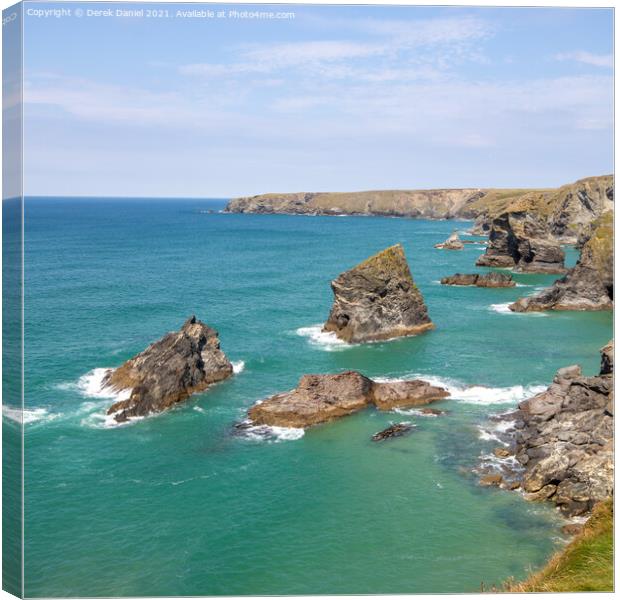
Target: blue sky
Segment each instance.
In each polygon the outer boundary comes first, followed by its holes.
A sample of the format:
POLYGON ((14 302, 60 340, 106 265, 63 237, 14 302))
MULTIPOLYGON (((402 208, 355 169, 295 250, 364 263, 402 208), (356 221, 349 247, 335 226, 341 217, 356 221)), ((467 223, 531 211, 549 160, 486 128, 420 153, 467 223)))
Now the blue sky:
MULTIPOLYGON (((293 11, 296 18, 272 20, 176 18, 179 9, 256 10, 256 5, 125 5, 121 8, 167 8, 170 18, 72 17, 25 17, 25 192, 32 195, 72 195, 226 197, 267 192, 487 186, 553 186, 613 170, 613 12, 609 9, 522 9, 355 6, 262 5, 261 10, 293 11)), ((65 7, 89 9, 122 7, 113 3, 63 4, 28 2, 24 7, 39 9, 65 7)))

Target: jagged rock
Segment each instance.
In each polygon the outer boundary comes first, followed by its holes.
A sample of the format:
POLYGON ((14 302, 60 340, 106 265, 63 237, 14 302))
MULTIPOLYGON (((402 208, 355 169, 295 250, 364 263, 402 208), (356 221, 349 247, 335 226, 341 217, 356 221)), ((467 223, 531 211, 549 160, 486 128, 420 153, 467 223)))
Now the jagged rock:
POLYGON ((202 391, 212 384, 225 379, 232 375, 233 369, 232 365, 220 348, 220 344, 217 332, 192 316, 186 321, 178 332, 169 333, 137 355, 106 375, 103 381, 103 387, 118 391, 132 389, 129 398, 115 403, 108 409, 108 414, 113 415, 117 422, 124 422, 133 417, 142 416, 163 411, 188 398, 191 394, 202 391))
POLYGON ((462 274, 458 273, 452 276, 441 278, 441 285, 473 286, 494 288, 503 287, 513 287, 516 285, 511 275, 497 272, 492 272, 484 274, 462 274))
POLYGON ((613 350, 613 341, 602 350, 601 373, 597 376, 585 377, 577 365, 558 370, 551 386, 544 392, 519 404, 519 411, 510 416, 523 420, 524 426, 514 434, 516 458, 523 466, 522 483, 527 499, 536 500, 551 499, 566 515, 577 515, 591 510, 595 503, 611 495, 613 491, 613 413, 608 412, 612 390, 613 350))
POLYGON ((612 340, 608 344, 601 349, 601 364, 600 373, 603 375, 611 374, 613 372, 614 356, 614 346, 612 340))
POLYGON ((599 222, 592 236, 583 247, 577 265, 564 277, 558 280, 550 287, 535 295, 522 298, 509 306, 510 310, 517 312, 554 310, 610 310, 613 306, 613 213, 607 213, 599 222))
POLYGON ((556 191, 549 200, 549 205, 555 207, 549 219, 550 230, 553 235, 564 243, 576 243, 583 232, 588 230, 591 223, 607 212, 613 210, 614 202, 614 185, 613 176, 604 176, 600 177, 591 177, 563 186, 556 191))
POLYGON ((355 343, 382 340, 403 336, 416 335, 434 328, 421 293, 413 281, 402 246, 399 244, 388 248, 364 261, 352 269, 341 274, 331 283, 335 301, 323 330, 335 333, 338 338, 350 343, 355 343))
POLYGON ((511 452, 505 448, 499 447, 498 447, 493 450, 493 454, 497 457, 500 458, 506 458, 510 456, 511 456, 511 452))
POLYGON ((479 480, 479 484, 486 487, 495 486, 499 486, 503 483, 503 479, 502 475, 498 474, 489 474, 484 476, 479 480))
POLYGON ((461 250, 464 248, 464 244, 460 239, 457 231, 454 231, 445 242, 436 244, 433 246, 438 249, 461 250))
POLYGON ((375 382, 356 371, 348 371, 340 374, 322 375, 304 375, 294 390, 278 394, 259 402, 249 409, 248 416, 254 425, 264 425, 303 428, 330 421, 354 413, 372 404, 381 410, 422 405, 446 398, 450 395, 445 389, 433 386, 423 381, 415 380, 389 383, 375 382))
POLYGON ((534 273, 564 273, 564 253, 560 245, 551 238, 550 233, 544 221, 526 209, 520 211, 504 213, 493 220, 486 252, 476 262, 477 266, 512 268, 516 271, 534 273))
POLYGON ((372 402, 381 410, 390 410, 394 408, 406 408, 426 405, 432 402, 449 397, 449 392, 443 388, 438 387, 421 380, 411 380, 407 381, 391 382, 387 383, 379 382, 374 382, 372 392, 372 402))
POLYGON ((391 438, 396 437, 400 437, 412 432, 414 427, 408 423, 397 423, 399 424, 394 424, 379 432, 373 435, 371 439, 376 442, 385 440, 391 438))

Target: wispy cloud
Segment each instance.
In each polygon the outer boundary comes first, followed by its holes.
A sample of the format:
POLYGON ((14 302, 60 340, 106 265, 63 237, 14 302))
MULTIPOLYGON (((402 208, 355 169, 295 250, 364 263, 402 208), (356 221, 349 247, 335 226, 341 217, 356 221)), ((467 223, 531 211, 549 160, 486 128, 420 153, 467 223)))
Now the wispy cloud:
POLYGON ((562 53, 556 54, 554 58, 559 61, 572 61, 592 66, 609 68, 613 67, 613 54, 596 54, 584 51, 574 51, 572 52, 562 53))

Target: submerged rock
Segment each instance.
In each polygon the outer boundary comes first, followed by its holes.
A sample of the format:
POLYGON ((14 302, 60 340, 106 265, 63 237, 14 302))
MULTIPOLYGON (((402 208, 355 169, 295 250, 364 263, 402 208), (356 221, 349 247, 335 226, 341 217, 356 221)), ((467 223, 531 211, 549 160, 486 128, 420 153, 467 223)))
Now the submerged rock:
POLYGON ((203 390, 213 383, 224 380, 233 374, 232 364, 221 350, 217 332, 192 316, 186 321, 178 332, 169 333, 137 355, 106 375, 103 381, 103 386, 116 391, 132 389, 128 399, 117 402, 109 408, 108 414, 113 415, 117 422, 124 422, 133 417, 143 416, 163 411, 186 399, 192 394, 203 390))
POLYGON ((522 402, 514 416, 523 421, 524 425, 515 435, 517 460, 525 466, 521 477, 527 500, 551 500, 566 514, 572 516, 590 511, 595 503, 613 494, 613 413, 609 409, 613 393, 612 366, 614 361, 608 362, 609 352, 613 353, 613 343, 609 343, 603 350, 601 373, 593 377, 584 377, 577 365, 558 370, 551 386, 544 392, 522 402))
POLYGON ((550 287, 535 295, 522 298, 509 306, 510 310, 517 312, 556 310, 610 310, 613 306, 613 213, 607 213, 598 223, 590 238, 584 245, 577 265, 550 287))
POLYGON ((369 258, 352 269, 341 274, 331 283, 334 296, 334 302, 328 319, 322 330, 335 333, 338 338, 350 343, 384 340, 402 336, 416 335, 435 328, 429 317, 423 297, 413 280, 402 246, 398 243, 369 258))
POLYGON ((461 250, 464 248, 464 243, 460 239, 457 231, 454 231, 445 242, 433 245, 438 249, 461 250))
POLYGON ((564 253, 559 243, 552 239, 548 228, 544 220, 531 213, 526 206, 518 206, 520 210, 513 212, 507 212, 493 219, 489 236, 489 243, 486 251, 476 262, 477 266, 512 268, 519 272, 540 273, 564 273, 564 253))
POLYGON ((376 442, 385 440, 391 438, 400 437, 412 432, 414 428, 412 424, 403 422, 403 423, 394 424, 379 432, 374 434, 371 439, 376 442))
POLYGON ((452 276, 441 278, 441 285, 473 286, 494 288, 503 287, 513 287, 516 285, 511 275, 503 273, 493 272, 485 274, 462 274, 458 273, 452 276))
POLYGON ((316 375, 304 375, 294 390, 275 395, 254 405, 248 412, 248 416, 253 424, 286 427, 303 428, 330 421, 353 413, 372 405, 382 410, 423 405, 446 398, 449 394, 445 389, 431 385, 424 381, 414 380, 389 383, 375 382, 356 371, 348 371, 338 374, 316 375))

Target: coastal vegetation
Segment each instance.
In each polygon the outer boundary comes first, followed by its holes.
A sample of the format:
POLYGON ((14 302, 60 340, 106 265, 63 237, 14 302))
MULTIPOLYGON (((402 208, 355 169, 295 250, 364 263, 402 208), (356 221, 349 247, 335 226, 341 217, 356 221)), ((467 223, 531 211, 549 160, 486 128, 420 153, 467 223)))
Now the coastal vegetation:
POLYGON ((509 581, 505 586, 505 592, 610 592, 614 590, 613 581, 613 499, 609 498, 596 505, 591 516, 580 533, 564 549, 553 556, 545 566, 522 582, 509 581))

